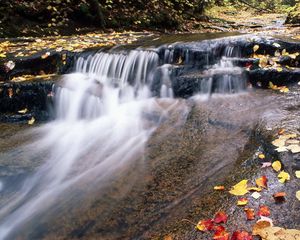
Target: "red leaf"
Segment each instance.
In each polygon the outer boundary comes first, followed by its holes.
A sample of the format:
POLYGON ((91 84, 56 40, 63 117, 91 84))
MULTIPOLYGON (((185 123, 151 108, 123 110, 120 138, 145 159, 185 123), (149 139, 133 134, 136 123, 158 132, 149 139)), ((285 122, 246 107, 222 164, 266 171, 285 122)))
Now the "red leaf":
POLYGON ((268 181, 266 176, 263 176, 261 177, 257 179, 256 178, 256 183, 258 187, 268 188, 267 187, 267 181, 268 181))
POLYGON ((214 229, 215 233, 213 237, 214 240, 229 240, 229 233, 227 232, 226 231, 224 227, 222 226, 215 226, 214 229))
POLYGON ((270 216, 270 212, 269 207, 265 206, 266 205, 261 205, 259 208, 258 214, 259 216, 263 216, 267 217, 270 216))
POLYGON ((196 227, 199 230, 205 232, 203 231, 208 231, 212 230, 214 226, 213 224, 213 220, 209 219, 207 220, 203 220, 199 221, 196 227))
POLYGON ((222 212, 218 212, 215 217, 214 220, 214 222, 218 224, 219 223, 223 223, 221 222, 226 223, 228 218, 228 217, 225 212, 221 211, 222 212))
POLYGON ((247 220, 254 220, 255 218, 255 216, 254 209, 250 208, 245 208, 244 210, 246 214, 247 218, 247 220))
POLYGON ((231 240, 253 240, 253 238, 251 234, 245 231, 238 231, 234 232, 231 238, 231 240))
POLYGON ((279 192, 273 195, 273 196, 276 202, 279 202, 277 203, 285 201, 285 199, 286 193, 284 192, 279 192))

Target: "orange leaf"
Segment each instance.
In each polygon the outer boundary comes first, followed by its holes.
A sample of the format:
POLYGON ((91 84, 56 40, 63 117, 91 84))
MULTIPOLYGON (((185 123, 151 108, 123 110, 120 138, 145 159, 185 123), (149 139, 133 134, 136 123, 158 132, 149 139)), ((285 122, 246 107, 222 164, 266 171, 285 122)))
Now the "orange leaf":
POLYGON ((267 177, 265 176, 263 176, 255 180, 258 187, 268 188, 267 187, 267 177))
POLYGON ((277 192, 279 193, 275 193, 273 196, 276 202, 281 202, 285 201, 285 199, 286 193, 284 192, 277 192))
POLYGON ((254 209, 250 208, 245 208, 244 210, 246 214, 247 218, 247 220, 254 220, 255 218, 255 216, 254 209))
POLYGON ((279 135, 281 135, 285 133, 285 129, 279 129, 278 134, 279 135))
POLYGON ((231 238, 231 240, 253 240, 253 238, 251 234, 245 231, 238 231, 234 232, 231 238))
POLYGON ((212 230, 214 226, 213 224, 213 220, 209 219, 207 220, 200 220, 196 226, 197 229, 204 232, 204 231, 208 231, 212 230))
POLYGON ((214 228, 215 232, 215 233, 213 237, 214 240, 229 240, 229 233, 227 232, 226 231, 224 227, 222 226, 217 226, 214 228))
POLYGON ((218 224, 219 223, 223 223, 221 222, 226 223, 228 218, 228 217, 225 212, 221 211, 222 212, 219 212, 215 215, 214 222, 218 224))
POLYGON ((214 190, 224 190, 226 188, 223 186, 216 186, 215 185, 214 190))
POLYGON ((270 211, 268 206, 262 205, 259 207, 258 216, 263 216, 267 217, 270 216, 270 211))
POLYGON ((244 205, 248 204, 248 199, 246 198, 240 198, 237 203, 238 206, 246 206, 244 205))

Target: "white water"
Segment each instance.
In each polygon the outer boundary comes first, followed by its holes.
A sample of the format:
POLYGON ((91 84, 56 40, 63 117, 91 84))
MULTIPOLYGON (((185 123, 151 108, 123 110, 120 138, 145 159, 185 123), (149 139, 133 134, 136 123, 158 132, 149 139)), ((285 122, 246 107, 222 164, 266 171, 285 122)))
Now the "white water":
MULTIPOLYGON (((8 239, 19 231, 26 223, 45 211, 56 203, 57 199, 73 186, 82 182, 92 182, 96 185, 100 185, 135 161, 143 161, 144 146, 150 135, 156 128, 159 122, 148 121, 144 119, 144 113, 158 112, 160 116, 166 116, 169 110, 176 107, 177 100, 173 99, 173 93, 170 76, 170 64, 160 65, 158 54, 153 51, 142 51, 134 50, 128 54, 116 53, 99 53, 86 59, 78 59, 75 73, 64 76, 55 93, 56 113, 56 120, 36 130, 38 134, 43 136, 26 148, 30 150, 33 157, 46 155, 47 161, 37 170, 35 174, 24 182, 24 186, 0 208, 0 239, 8 239), (152 97, 150 87, 153 81, 154 75, 158 70, 161 74, 161 83, 160 96, 166 98, 163 105, 152 97)), ((211 90, 211 86, 204 85, 205 93, 211 90)), ((227 69, 233 67, 226 65, 227 69)), ((214 68, 219 69, 219 65, 214 68)))
MULTIPOLYGON (((133 51, 127 56, 122 56, 118 54, 112 54, 100 53, 87 60, 79 59, 77 65, 76 73, 64 76, 62 82, 63 87, 58 87, 55 96, 55 100, 57 108, 57 120, 37 130, 43 137, 28 147, 32 151, 32 155, 39 155, 44 152, 48 152, 48 159, 34 175, 24 183, 23 188, 5 206, 0 209, 0 239, 9 239, 10 234, 15 234, 22 225, 55 203, 56 199, 74 184, 89 179, 95 184, 99 183, 124 168, 130 162, 143 159, 144 144, 157 125, 152 122, 146 126, 142 116, 144 112, 159 111, 163 115, 164 111, 151 95, 147 84, 151 79, 151 75, 157 66, 158 55, 152 52, 141 52, 133 51), (129 85, 129 81, 134 81, 134 85, 129 85), (96 87, 97 92, 93 93, 96 87)), ((166 100, 170 107, 175 100, 166 100)))

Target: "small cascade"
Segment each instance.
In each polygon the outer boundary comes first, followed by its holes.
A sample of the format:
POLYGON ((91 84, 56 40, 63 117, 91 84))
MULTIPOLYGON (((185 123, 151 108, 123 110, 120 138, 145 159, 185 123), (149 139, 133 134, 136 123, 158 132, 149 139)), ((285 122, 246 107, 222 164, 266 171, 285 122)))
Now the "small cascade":
MULTIPOLYGON (((224 49, 224 53, 219 54, 217 50, 220 46, 215 42, 206 41, 190 48, 180 49, 177 45, 148 50, 136 50, 117 52, 101 52, 85 57, 79 57, 76 63, 76 69, 74 73, 63 76, 60 82, 55 86, 55 98, 56 120, 45 125, 35 130, 41 136, 29 146, 24 147, 29 149, 32 155, 27 157, 43 157, 47 160, 24 184, 6 205, 0 206, 0 240, 7 239, 13 239, 24 225, 44 212, 53 205, 58 203, 58 199, 64 196, 68 197, 68 191, 80 183, 89 186, 101 186, 105 184, 118 173, 123 171, 136 161, 142 161, 143 157, 145 144, 154 130, 158 127, 162 117, 167 117, 170 109, 176 108, 178 101, 173 97, 189 97, 196 94, 229 93, 244 90, 245 80, 241 78, 242 70, 234 66, 231 60, 237 53, 238 49, 229 47, 224 49), (154 122, 151 117, 153 113, 159 116, 154 122)), ((187 115, 187 109, 180 109, 180 113, 187 115)))

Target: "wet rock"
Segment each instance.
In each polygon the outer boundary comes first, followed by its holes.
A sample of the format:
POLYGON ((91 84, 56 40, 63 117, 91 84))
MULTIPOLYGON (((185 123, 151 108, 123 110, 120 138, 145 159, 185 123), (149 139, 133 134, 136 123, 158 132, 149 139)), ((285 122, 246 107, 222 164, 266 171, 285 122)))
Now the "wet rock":
POLYGON ((49 106, 51 98, 52 92, 52 87, 55 79, 46 81, 47 80, 17 82, 1 83, 0 86, 0 121, 12 121, 10 122, 26 121, 33 117, 34 117, 38 120, 45 120, 50 117, 49 106), (20 114, 17 112, 24 109, 27 109, 27 112, 20 114))
POLYGON ((269 82, 271 81, 274 85, 281 86, 293 84, 298 82, 300 78, 300 69, 291 70, 283 69, 283 71, 279 72, 275 69, 255 69, 257 70, 252 70, 248 72, 249 81, 253 86, 257 87, 268 88, 269 86, 269 82))

